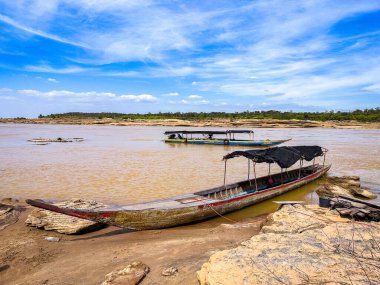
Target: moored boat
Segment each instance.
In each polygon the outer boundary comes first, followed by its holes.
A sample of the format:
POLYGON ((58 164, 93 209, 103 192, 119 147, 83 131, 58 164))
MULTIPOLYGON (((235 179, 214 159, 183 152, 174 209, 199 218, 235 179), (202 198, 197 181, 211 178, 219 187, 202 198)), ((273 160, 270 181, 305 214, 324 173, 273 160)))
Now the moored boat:
MULTIPOLYGON (((330 169, 330 165, 325 165, 325 155, 327 150, 317 146, 297 146, 295 147, 278 147, 261 150, 236 151, 224 156, 225 166, 227 166, 227 160, 235 157, 242 156, 248 158, 248 179, 238 182, 198 192, 143 203, 126 205, 108 209, 82 210, 58 207, 42 200, 25 200, 30 205, 60 213, 129 229, 138 230, 165 228, 202 220, 237 210, 266 200, 300 187, 322 176, 330 169), (270 174, 270 166, 268 176, 257 178, 255 164, 264 162, 270 164, 275 163, 281 167, 281 173, 270 174), (283 171, 299 161, 301 167, 288 171, 283 171), (324 156, 322 165, 315 163, 315 157, 324 156), (254 179, 249 179, 251 162, 253 166, 254 179), (302 166, 305 161, 313 161, 312 165, 302 166)), ((225 170, 224 181, 226 177, 225 170)))
POLYGON ((262 147, 269 147, 281 144, 290 140, 291 139, 279 140, 253 140, 254 132, 251 130, 228 130, 226 131, 167 131, 163 134, 167 135, 167 137, 164 141, 167 143, 178 143, 212 145, 224 145, 239 146, 262 147), (239 139, 235 138, 235 134, 248 134, 250 139, 239 139))

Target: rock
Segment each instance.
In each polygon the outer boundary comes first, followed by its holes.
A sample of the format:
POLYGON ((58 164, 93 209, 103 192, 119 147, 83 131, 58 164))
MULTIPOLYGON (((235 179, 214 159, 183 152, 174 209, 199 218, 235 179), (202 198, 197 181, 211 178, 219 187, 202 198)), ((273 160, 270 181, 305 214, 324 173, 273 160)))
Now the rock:
POLYGON ((129 265, 123 269, 114 271, 110 273, 105 276, 105 281, 100 284, 102 285, 132 285, 139 284, 145 277, 150 271, 150 268, 146 265, 141 262, 133 262, 133 263, 129 265))
POLYGON ((354 196, 359 196, 364 197, 370 199, 376 199, 377 197, 378 196, 367 189, 365 188, 352 188, 350 189, 354 196))
POLYGON ((244 284, 328 284, 375 284, 380 279, 380 273, 378 269, 380 265, 380 249, 375 244, 380 238, 380 223, 352 223, 345 219, 340 218, 335 222, 336 215, 324 208, 296 205, 294 206, 283 206, 279 211, 275 213, 270 221, 271 225, 263 228, 260 234, 255 236, 233 249, 220 251, 212 255, 197 273, 198 279, 201 285, 244 284), (297 221, 297 225, 293 224, 297 221))
POLYGON ((163 270, 161 274, 163 276, 171 276, 176 274, 177 272, 178 274, 178 268, 177 268, 173 266, 169 267, 163 270))
MULTIPOLYGON (((50 230, 65 234, 78 234, 87 232, 99 229, 106 225, 99 223, 58 213, 46 210, 40 209, 34 209, 27 218, 25 222, 28 226, 33 226, 38 228, 51 231, 50 230)), ((79 199, 71 199, 73 200, 56 203, 53 204, 61 207, 83 209, 94 209, 99 208, 106 207, 106 205, 92 201, 87 201, 79 199)))
POLYGON ((327 177, 327 180, 317 189, 317 193, 322 196, 332 196, 337 195, 351 197, 360 197, 370 199, 374 199, 378 196, 367 189, 360 186, 360 178, 356 176, 349 176, 337 177, 333 176, 331 177, 327 177))
POLYGON ((0 264, 0 272, 7 270, 10 266, 5 264, 0 264))
POLYGON ((0 230, 1 230, 12 224, 13 224, 18 221, 18 218, 21 212, 21 210, 19 207, 10 205, 0 204, 0 230))
POLYGON ((50 242, 59 242, 60 240, 60 238, 56 237, 45 237, 44 239, 50 242))
POLYGON ((19 201, 18 199, 7 197, 9 198, 4 198, 0 201, 6 204, 14 204, 19 202, 19 201))
POLYGON ((291 206, 283 206, 281 210, 274 213, 268 218, 269 224, 262 227, 261 232, 266 233, 301 233, 307 230, 319 228, 323 228, 328 221, 318 217, 313 211, 298 204, 291 206))

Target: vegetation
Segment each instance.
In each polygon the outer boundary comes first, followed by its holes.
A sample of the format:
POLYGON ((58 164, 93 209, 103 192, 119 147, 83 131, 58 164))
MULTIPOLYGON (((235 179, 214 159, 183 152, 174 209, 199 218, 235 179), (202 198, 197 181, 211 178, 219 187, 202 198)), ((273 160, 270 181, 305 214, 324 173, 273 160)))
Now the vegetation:
POLYGON ((72 112, 68 113, 45 115, 47 116, 40 115, 39 118, 80 118, 101 119, 106 118, 131 120, 138 119, 170 119, 193 120, 202 120, 225 119, 235 120, 236 119, 270 119, 289 120, 293 119, 300 120, 325 121, 346 121, 353 120, 363 122, 380 122, 380 107, 372 109, 358 110, 347 112, 336 111, 318 112, 296 112, 288 111, 284 112, 272 110, 266 111, 250 111, 230 113, 220 112, 211 112, 207 113, 201 112, 191 112, 183 113, 179 112, 169 113, 171 112, 163 113, 132 114, 114 113, 90 113, 72 112))

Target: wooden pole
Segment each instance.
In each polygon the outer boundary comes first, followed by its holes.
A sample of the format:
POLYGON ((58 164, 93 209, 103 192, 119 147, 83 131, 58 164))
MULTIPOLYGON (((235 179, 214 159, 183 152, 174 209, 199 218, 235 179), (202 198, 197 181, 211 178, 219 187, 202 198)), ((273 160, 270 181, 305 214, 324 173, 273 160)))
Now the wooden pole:
POLYGON ((253 162, 254 167, 254 171, 255 183, 256 193, 258 189, 257 185, 256 172, 255 168, 256 162, 253 162))
POLYGON ((227 163, 227 160, 225 160, 224 176, 224 186, 226 186, 226 169, 227 165, 226 167, 227 163))
POLYGON ((300 159, 299 173, 298 178, 299 179, 300 179, 301 169, 301 163, 302 159, 300 159))
POLYGON ((250 176, 250 161, 248 158, 248 180, 250 185, 251 185, 250 176))

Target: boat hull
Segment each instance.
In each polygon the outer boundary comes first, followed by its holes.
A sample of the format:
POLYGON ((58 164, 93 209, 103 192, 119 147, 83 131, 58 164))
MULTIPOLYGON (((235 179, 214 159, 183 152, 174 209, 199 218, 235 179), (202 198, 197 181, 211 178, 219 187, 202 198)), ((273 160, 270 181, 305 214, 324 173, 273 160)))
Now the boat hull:
POLYGON ((212 140, 202 139, 167 139, 166 138, 165 143, 181 143, 190 144, 211 145, 221 145, 240 146, 261 147, 268 147, 278 145, 285 142, 290 141, 288 140, 228 140, 216 139, 212 140))
MULTIPOLYGON (((231 196, 230 198, 218 200, 211 200, 204 197, 206 196, 194 196, 190 199, 198 199, 194 205, 191 204, 179 207, 174 207, 170 206, 171 199, 160 200, 164 206, 167 200, 167 207, 154 208, 150 208, 148 203, 136 204, 136 209, 133 209, 133 205, 130 205, 128 210, 124 209, 90 211, 61 208, 44 202, 40 200, 27 200, 28 203, 34 206, 72 216, 91 220, 133 230, 144 230, 166 228, 194 222, 225 214, 234 211, 256 204, 300 187, 317 179, 323 175, 329 170, 330 166, 319 167, 317 171, 299 179, 260 191, 254 191, 252 186, 252 190, 243 195, 231 196), (139 206, 145 206, 139 209, 139 206)), ((176 201, 182 197, 178 196, 176 201)))

